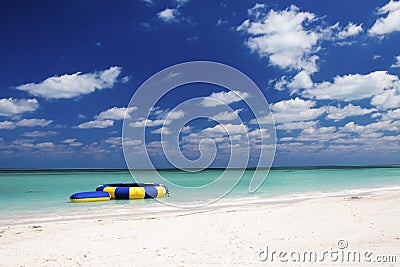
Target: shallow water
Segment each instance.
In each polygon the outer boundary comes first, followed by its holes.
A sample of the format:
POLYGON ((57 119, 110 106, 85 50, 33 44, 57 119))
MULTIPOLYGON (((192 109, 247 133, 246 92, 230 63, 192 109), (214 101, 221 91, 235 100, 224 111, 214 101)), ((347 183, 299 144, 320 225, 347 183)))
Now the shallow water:
MULTIPOLYGON (((59 214, 66 212, 78 212, 86 210, 101 208, 119 210, 130 206, 152 208, 158 206, 158 200, 119 200, 103 202, 85 203, 70 203, 69 196, 75 192, 92 191, 100 184, 122 182, 132 182, 133 180, 128 170, 0 170, 1 193, 0 206, 0 216, 5 215, 48 214, 52 212, 59 214)), ((308 195, 342 191, 400 186, 400 166, 376 166, 374 167, 316 167, 280 168, 271 170, 267 178, 258 191, 253 194, 248 193, 248 185, 255 170, 246 170, 242 178, 232 191, 224 197, 223 202, 235 201, 239 202, 244 199, 261 199, 304 194, 308 195)), ((170 181, 181 186, 192 187, 200 186, 213 181, 222 174, 223 170, 215 169, 189 173, 177 170, 162 170, 158 172, 170 181)), ((206 199, 211 199, 215 197, 218 188, 212 186, 211 189, 194 195, 185 193, 185 190, 170 191, 170 199, 176 203, 188 203, 206 199)), ((135 171, 136 178, 139 174, 141 181, 154 182, 164 182, 158 179, 149 171, 135 171)), ((230 177, 234 180, 241 175, 241 171, 235 170, 227 171, 228 183, 230 177)))

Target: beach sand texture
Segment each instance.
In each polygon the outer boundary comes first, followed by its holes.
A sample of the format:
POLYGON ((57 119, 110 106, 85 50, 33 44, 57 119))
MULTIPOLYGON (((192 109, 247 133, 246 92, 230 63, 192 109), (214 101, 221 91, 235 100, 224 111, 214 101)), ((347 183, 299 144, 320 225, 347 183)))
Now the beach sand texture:
MULTIPOLYGON (((228 207, 212 207, 145 214, 138 216, 125 215, 108 217, 99 210, 97 217, 83 220, 72 220, 54 221, 31 224, 23 223, 3 224, 0 228, 0 266, 147 266, 151 265, 168 266, 198 266, 202 265, 227 266, 269 266, 273 265, 292 266, 301 266, 311 264, 308 262, 291 262, 283 263, 275 256, 272 262, 270 256, 264 261, 260 261, 265 254, 259 254, 268 247, 268 251, 301 251, 310 250, 321 253, 325 250, 338 250, 338 241, 342 240, 348 243, 347 250, 369 251, 373 253, 370 259, 375 260, 375 256, 397 256, 397 263, 368 263, 371 266, 398 266, 400 259, 400 208, 399 203, 400 191, 378 192, 360 197, 329 197, 285 203, 260 203, 246 206, 228 207)), ((343 266, 350 265, 346 262, 342 263, 326 259, 321 265, 333 264, 343 266)), ((362 266, 366 263, 361 263, 356 266, 362 266)))

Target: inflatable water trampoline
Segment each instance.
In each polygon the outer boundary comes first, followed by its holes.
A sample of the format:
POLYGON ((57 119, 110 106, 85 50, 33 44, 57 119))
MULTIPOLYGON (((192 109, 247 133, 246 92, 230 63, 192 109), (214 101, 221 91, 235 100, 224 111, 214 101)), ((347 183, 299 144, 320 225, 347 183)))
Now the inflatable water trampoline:
POLYGON ((99 185, 96 189, 96 191, 100 191, 109 193, 112 199, 139 199, 158 198, 163 197, 169 194, 168 187, 164 185, 155 183, 116 183, 114 184, 109 184, 99 185))
POLYGON ((82 192, 71 195, 70 198, 71 202, 83 202, 106 201, 112 199, 141 199, 158 198, 166 196, 169 196, 169 191, 167 186, 161 184, 153 183, 115 183, 113 184, 107 184, 99 185, 96 189, 96 191, 88 192, 82 192))

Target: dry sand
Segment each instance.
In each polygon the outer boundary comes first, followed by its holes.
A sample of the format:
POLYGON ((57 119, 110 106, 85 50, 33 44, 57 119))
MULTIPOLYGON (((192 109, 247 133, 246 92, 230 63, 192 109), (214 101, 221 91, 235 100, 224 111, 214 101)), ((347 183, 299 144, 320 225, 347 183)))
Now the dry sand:
POLYGON ((16 222, 0 225, 0 266, 148 266, 156 264, 162 266, 197 266, 201 265, 228 266, 236 265, 241 266, 301 266, 309 264, 307 260, 293 261, 297 256, 308 251, 315 252, 320 261, 325 250, 329 253, 355 251, 362 255, 361 262, 356 264, 345 261, 341 264, 341 258, 334 254, 332 259, 325 254, 325 261, 311 264, 317 266, 329 264, 344 266, 350 265, 363 266, 400 266, 400 191, 378 192, 360 197, 329 197, 293 202, 269 204, 265 203, 234 207, 212 207, 188 210, 180 210, 135 216, 123 215, 103 216, 101 209, 96 218, 45 222, 30 224, 16 222), (376 263, 377 256, 396 256, 397 263, 376 263), (365 251, 372 253, 368 257, 370 263, 363 261, 365 251), (260 261, 260 256, 265 259, 266 253, 260 253, 268 247, 268 254, 266 261, 260 261), (339 246, 348 244, 347 248, 339 249, 338 240, 343 240, 339 246), (271 260, 272 251, 276 251, 271 260))

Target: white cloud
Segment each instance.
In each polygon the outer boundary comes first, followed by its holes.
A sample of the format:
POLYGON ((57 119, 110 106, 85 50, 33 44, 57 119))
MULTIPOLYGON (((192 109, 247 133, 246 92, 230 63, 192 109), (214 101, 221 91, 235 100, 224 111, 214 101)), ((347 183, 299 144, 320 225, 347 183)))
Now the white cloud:
POLYGON ((390 67, 395 68, 400 68, 400 55, 395 57, 396 62, 390 67))
POLYGON ((335 131, 337 130, 335 126, 331 126, 327 127, 315 127, 307 128, 301 131, 300 135, 295 139, 298 141, 310 141, 314 142, 319 141, 329 141, 337 138, 342 136, 342 134, 339 134, 335 131))
POLYGON ((17 122, 15 122, 15 125, 19 127, 43 127, 47 126, 53 122, 52 120, 40 119, 24 119, 17 122))
POLYGON ((184 112, 180 110, 175 110, 177 111, 172 111, 167 113, 165 117, 166 119, 171 120, 176 120, 182 118, 183 118, 185 113, 184 112))
POLYGON ((377 107, 382 110, 392 109, 395 108, 399 108, 400 106, 400 87, 398 84, 397 87, 393 89, 383 91, 383 92, 374 96, 371 101, 371 104, 377 107))
POLYGON ((374 54, 376 55, 373 55, 372 59, 373 57, 373 60, 377 60, 381 58, 382 57, 378 54, 374 54))
POLYGON ((379 9, 378 12, 379 15, 383 15, 387 14, 387 16, 378 18, 375 23, 369 31, 369 35, 370 34, 374 36, 378 35, 383 35, 398 31, 400 31, 400 1, 394 1, 392 0, 384 6, 379 9))
POLYGON ((55 135, 59 133, 60 132, 52 131, 32 131, 30 132, 25 132, 22 136, 35 138, 36 137, 42 137, 51 135, 55 135))
POLYGON ((171 132, 169 128, 167 127, 161 127, 157 129, 152 131, 151 133, 156 134, 171 134, 171 132))
POLYGON ((12 130, 18 127, 45 127, 49 125, 49 124, 53 122, 52 120, 38 119, 22 119, 24 120, 16 121, 1 121, 0 124, 0 129, 12 130))
POLYGON ((128 138, 124 138, 123 145, 126 146, 137 146, 142 144, 142 141, 140 140, 132 139, 128 138))
POLYGON ((177 2, 178 6, 179 7, 185 4, 191 0, 174 0, 177 2))
POLYGON ((252 131, 249 131, 248 133, 248 137, 251 138, 260 138, 262 136, 263 138, 267 138, 271 135, 268 134, 268 129, 262 128, 258 129, 256 129, 252 131))
POLYGON ((248 15, 253 17, 257 19, 263 16, 264 16, 265 12, 266 6, 265 4, 256 3, 252 8, 248 9, 248 15))
POLYGON ((131 127, 153 127, 157 126, 168 125, 174 120, 180 119, 184 117, 185 113, 183 111, 179 110, 172 111, 166 110, 162 110, 158 108, 154 108, 151 113, 152 113, 150 117, 155 115, 155 119, 144 118, 140 118, 136 121, 129 123, 130 128, 131 127))
POLYGON ((0 124, 0 129, 4 129, 11 130, 16 128, 16 126, 14 122, 12 121, 1 121, 0 124))
POLYGON ((365 115, 373 112, 377 110, 375 109, 368 109, 362 108, 359 106, 355 106, 350 103, 350 104, 344 107, 343 108, 330 106, 326 107, 326 110, 328 114, 326 117, 328 119, 334 120, 336 121, 341 120, 348 117, 365 115))
POLYGON ((83 129, 100 128, 106 128, 111 127, 114 125, 114 121, 117 120, 122 120, 126 117, 127 118, 131 118, 131 113, 136 110, 137 110, 137 107, 131 107, 127 108, 123 107, 119 108, 118 107, 114 107, 102 112, 100 112, 96 117, 95 115, 95 120, 83 123, 77 126, 77 128, 83 129))
MULTIPOLYGON (((122 145, 122 137, 111 137, 103 141, 107 144, 109 144, 113 147, 121 147, 122 145)), ((142 142, 143 141, 134 139, 128 138, 124 138, 123 146, 137 146, 142 144, 142 142)))
POLYGON ((216 24, 216 26, 219 26, 223 24, 227 24, 229 22, 225 19, 219 18, 216 24))
POLYGON ((316 15, 309 12, 301 12, 298 7, 292 5, 290 8, 280 11, 271 10, 264 16, 258 7, 256 12, 250 8, 249 13, 252 18, 243 22, 236 30, 245 32, 250 36, 245 43, 253 52, 257 52, 261 57, 268 57, 271 64, 277 67, 301 70, 303 69, 310 73, 315 72, 317 68, 315 60, 311 60, 315 55, 318 49, 317 43, 324 36, 319 32, 306 28, 306 25, 311 23, 316 19, 316 15))
POLYGON ((121 80, 122 83, 126 83, 130 81, 131 79, 131 77, 129 76, 124 76, 121 80))
POLYGON ((83 143, 75 141, 77 140, 75 139, 65 139, 67 140, 63 140, 62 143, 66 144, 71 147, 78 147, 83 145, 83 143))
POLYGON ((126 107, 117 108, 119 107, 114 107, 102 112, 95 117, 98 120, 108 120, 106 119, 113 120, 123 120, 125 117, 125 115, 127 119, 131 118, 130 112, 131 113, 136 110, 137 110, 137 107, 131 107, 125 108, 126 107))
POLYGON ((39 106, 38 100, 34 99, 21 99, 7 98, 3 98, 5 99, 0 99, 0 116, 11 116, 19 114, 26 112, 32 112, 36 110, 39 106))
POLYGON ((29 92, 30 94, 50 99, 69 98, 73 98, 82 95, 91 93, 97 90, 113 87, 116 82, 118 77, 121 72, 121 67, 114 66, 106 70, 83 74, 79 72, 72 74, 67 74, 60 76, 53 76, 39 83, 29 83, 17 86, 16 89, 29 92))
POLYGON ((203 133, 210 134, 217 134, 228 135, 245 134, 248 132, 248 128, 246 125, 242 124, 236 125, 229 123, 227 124, 219 124, 213 127, 207 128, 202 131, 203 133))
POLYGON ((338 38, 341 39, 345 39, 345 38, 357 35, 363 31, 362 24, 358 25, 355 24, 351 22, 349 22, 349 24, 343 30, 338 33, 338 38))
POLYGON ((77 128, 83 129, 100 128, 104 128, 111 127, 114 125, 114 121, 112 120, 94 120, 92 121, 86 122, 78 125, 77 128))
POLYGON ((146 127, 144 126, 151 127, 160 126, 164 124, 167 125, 171 122, 161 119, 152 120, 150 119, 143 119, 133 122, 129 123, 129 126, 132 127, 146 127))
POLYGON ((172 22, 176 22, 179 20, 177 19, 180 13, 179 12, 177 9, 173 9, 167 8, 166 9, 158 13, 157 14, 158 18, 159 18, 165 22, 169 23, 172 22))
POLYGON ((223 92, 213 93, 208 97, 204 98, 201 104, 205 107, 212 107, 220 105, 225 105, 223 104, 229 105, 229 104, 243 100, 249 97, 250 95, 246 92, 242 92, 237 90, 233 90, 228 92, 223 92))
POLYGON ((48 148, 54 148, 54 143, 50 142, 45 142, 41 143, 38 143, 33 145, 34 148, 39 148, 39 149, 43 148, 41 149, 45 148, 43 149, 48 148))
POLYGON ((340 127, 341 132, 363 133, 372 133, 380 131, 392 131, 399 132, 400 130, 400 121, 394 121, 386 120, 384 121, 380 121, 372 123, 365 125, 358 125, 354 122, 350 122, 345 125, 344 127, 340 127))
POLYGON ((62 143, 64 143, 68 144, 72 143, 76 141, 76 139, 74 139, 70 138, 72 139, 67 139, 62 141, 62 143))
POLYGON ((52 142, 48 142, 36 143, 32 143, 32 140, 19 139, 12 142, 12 146, 11 147, 15 149, 15 148, 22 149, 36 149, 34 148, 41 149, 51 149, 55 147, 54 143, 52 142))
POLYGON ((311 98, 322 99, 332 99, 348 101, 369 98, 384 91, 384 90, 399 86, 399 80, 398 76, 389 74, 385 71, 376 71, 365 75, 357 74, 351 74, 343 76, 335 76, 333 82, 324 82, 319 84, 315 84, 312 88, 306 89, 302 93, 303 96, 311 98))
POLYGON ((274 119, 278 123, 302 121, 314 120, 325 112, 325 108, 312 108, 316 106, 316 102, 311 100, 304 100, 297 97, 295 99, 285 100, 270 105, 274 119))
POLYGON ((307 72, 303 70, 297 74, 287 86, 290 89, 292 93, 296 93, 297 92, 301 89, 307 89, 312 87, 313 86, 313 82, 307 72))
POLYGON ((303 122, 305 121, 301 121, 299 122, 292 122, 284 123, 280 125, 277 125, 277 129, 280 130, 284 130, 289 132, 294 130, 305 129, 313 127, 316 127, 318 121, 311 121, 303 122))
POLYGON ((153 3, 153 0, 141 0, 144 2, 148 5, 153 5, 154 1, 153 3))
POLYGON ((238 118, 238 113, 242 111, 242 109, 238 109, 240 110, 228 111, 224 111, 217 114, 211 117, 211 119, 218 121, 229 121, 234 120, 238 118))
POLYGON ((396 120, 400 119, 400 109, 395 109, 397 110, 390 110, 385 114, 383 115, 383 119, 388 120, 396 120))
POLYGON ((193 131, 193 127, 189 126, 185 126, 181 129, 181 133, 191 133, 193 131))

